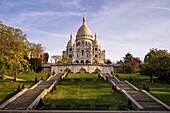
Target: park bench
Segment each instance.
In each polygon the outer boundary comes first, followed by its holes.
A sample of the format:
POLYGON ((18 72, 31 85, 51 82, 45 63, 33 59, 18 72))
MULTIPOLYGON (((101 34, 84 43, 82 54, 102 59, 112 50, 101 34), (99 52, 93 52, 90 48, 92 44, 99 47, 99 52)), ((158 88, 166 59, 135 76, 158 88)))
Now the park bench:
POLYGON ((95 105, 95 108, 98 110, 108 110, 110 106, 111 105, 95 105))
POLYGON ((77 106, 76 104, 76 109, 81 110, 85 110, 90 109, 90 105, 88 104, 78 104, 77 106))
POLYGON ((69 110, 70 109, 70 105, 65 105, 59 104, 61 105, 56 105, 56 108, 59 110, 69 110))

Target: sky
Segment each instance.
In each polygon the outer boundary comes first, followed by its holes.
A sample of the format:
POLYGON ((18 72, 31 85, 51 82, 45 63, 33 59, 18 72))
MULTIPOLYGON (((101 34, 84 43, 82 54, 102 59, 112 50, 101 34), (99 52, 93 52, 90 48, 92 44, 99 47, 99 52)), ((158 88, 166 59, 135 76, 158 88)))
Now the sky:
POLYGON ((88 27, 92 30, 93 35, 97 34, 97 36, 100 42, 102 49, 106 50, 106 58, 108 58, 115 62, 118 61, 124 57, 127 52, 131 53, 135 57, 139 57, 142 61, 151 48, 157 48, 170 51, 170 0, 0 0, 0 19, 4 24, 18 28, 22 29, 27 35, 27 39, 31 42, 36 43, 41 43, 45 47, 45 51, 52 55, 61 55, 65 49, 71 33, 73 36, 74 41, 76 36, 78 28, 82 25, 82 20, 85 15, 88 27))

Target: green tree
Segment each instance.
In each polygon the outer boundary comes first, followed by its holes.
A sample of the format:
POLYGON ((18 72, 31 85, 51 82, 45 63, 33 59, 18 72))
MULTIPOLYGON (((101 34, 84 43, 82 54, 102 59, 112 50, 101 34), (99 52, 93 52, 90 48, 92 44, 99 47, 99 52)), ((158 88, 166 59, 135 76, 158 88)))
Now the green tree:
POLYGON ((49 54, 48 53, 44 53, 43 57, 44 55, 43 62, 43 63, 47 63, 49 58, 49 54))
POLYGON ((169 72, 170 68, 170 54, 165 50, 155 49, 151 49, 149 53, 145 55, 145 59, 144 60, 145 64, 142 65, 140 73, 143 74, 150 76, 150 80, 152 83, 153 77, 153 76, 158 77, 158 80, 159 78, 162 82, 164 81, 169 82, 170 80, 170 70, 169 72))
POLYGON ((30 64, 31 71, 33 71, 37 72, 41 71, 42 67, 42 60, 39 58, 32 58, 29 60, 30 64))
POLYGON ((111 60, 110 59, 106 59, 105 63, 108 64, 112 64, 111 60))
POLYGON ((0 23, 0 57, 0 73, 3 74, 13 75, 14 76, 14 80, 16 80, 16 78, 17 74, 21 72, 25 72, 29 70, 29 65, 28 61, 24 59, 24 56, 28 56, 29 51, 29 47, 28 45, 29 43, 27 39, 26 38, 26 34, 23 33, 22 30, 17 28, 18 29, 8 26, 7 26, 2 23, 0 23))

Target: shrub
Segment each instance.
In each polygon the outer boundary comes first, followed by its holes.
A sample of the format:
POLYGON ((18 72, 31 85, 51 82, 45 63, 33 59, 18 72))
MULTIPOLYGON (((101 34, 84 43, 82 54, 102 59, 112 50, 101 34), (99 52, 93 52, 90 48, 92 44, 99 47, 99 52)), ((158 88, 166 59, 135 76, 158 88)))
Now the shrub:
POLYGON ((40 106, 44 105, 43 100, 41 98, 38 104, 40 106))
POLYGON ((146 90, 146 85, 144 84, 142 89, 145 90, 146 90))
POLYGON ((98 77, 101 77, 100 73, 99 75, 98 73, 98 77))
POLYGON ((116 75, 117 79, 119 76, 117 73, 116 75))
POLYGON ((115 85, 114 87, 114 91, 116 92, 117 91, 117 87, 115 85))
POLYGON ((50 77, 51 75, 49 72, 47 76, 50 77))
POLYGON ((146 91, 148 91, 149 93, 150 89, 148 85, 147 84, 146 91))
POLYGON ((53 75, 55 75, 55 71, 53 71, 53 75))
POLYGON ((51 91, 52 93, 54 90, 54 88, 52 88, 51 91))
POLYGON ((21 89, 25 89, 24 83, 21 88, 21 89))
POLYGON ((38 78, 36 76, 35 81, 36 82, 38 82, 38 78))
POLYGON ((55 91, 57 89, 55 84, 53 88, 55 91))
POLYGON ((133 81, 132 80, 132 77, 130 77, 129 82, 133 81))
POLYGON ((42 76, 41 79, 42 80, 44 80, 42 76))
POLYGON ((129 98, 127 105, 132 105, 132 103, 130 99, 129 98))
POLYGON ((113 75, 113 72, 111 70, 111 75, 113 75))
POLYGON ((21 90, 21 88, 19 84, 17 90, 19 93, 21 90))

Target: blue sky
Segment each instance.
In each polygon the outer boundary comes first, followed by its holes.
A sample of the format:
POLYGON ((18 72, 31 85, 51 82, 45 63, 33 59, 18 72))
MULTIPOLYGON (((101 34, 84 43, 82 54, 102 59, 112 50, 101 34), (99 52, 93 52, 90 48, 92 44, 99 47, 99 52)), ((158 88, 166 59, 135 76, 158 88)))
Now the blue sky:
POLYGON ((27 37, 30 42, 40 43, 46 48, 45 50, 51 55, 61 55, 63 50, 65 50, 66 45, 69 39, 69 36, 72 32, 74 40, 78 29, 82 24, 82 20, 83 16, 87 16, 87 24, 92 31, 93 35, 96 33, 98 37, 101 44, 102 48, 106 50, 106 57, 114 61, 120 60, 129 51, 133 56, 138 57, 143 60, 144 56, 148 53, 150 48, 157 48, 164 49, 170 51, 170 0, 0 0, 0 19, 4 24, 20 28, 27 34, 27 37))

